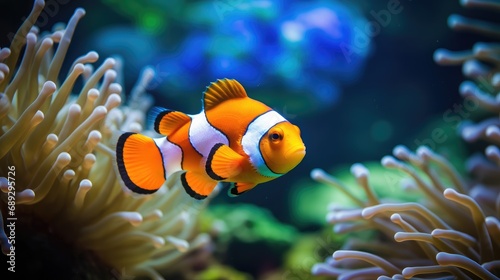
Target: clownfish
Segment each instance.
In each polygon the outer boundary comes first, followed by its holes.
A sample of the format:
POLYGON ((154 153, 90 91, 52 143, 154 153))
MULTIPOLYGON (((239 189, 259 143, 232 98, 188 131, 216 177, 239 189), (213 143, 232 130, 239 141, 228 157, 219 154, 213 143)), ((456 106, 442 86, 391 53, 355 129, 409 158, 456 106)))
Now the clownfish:
POLYGON ((145 194, 153 193, 159 189, 170 175, 175 172, 182 171, 180 179, 185 191, 191 196, 197 199, 204 199, 210 194, 219 182, 233 182, 229 195, 237 196, 253 188, 258 184, 278 178, 298 165, 305 156, 305 146, 300 136, 300 129, 288 121, 274 110, 262 103, 248 97, 242 85, 235 80, 223 79, 210 84, 203 94, 201 113, 193 115, 167 109, 160 109, 154 121, 154 130, 166 137, 152 138, 140 134, 127 132, 119 136, 116 147, 116 158, 119 173, 126 187, 136 193, 145 194))

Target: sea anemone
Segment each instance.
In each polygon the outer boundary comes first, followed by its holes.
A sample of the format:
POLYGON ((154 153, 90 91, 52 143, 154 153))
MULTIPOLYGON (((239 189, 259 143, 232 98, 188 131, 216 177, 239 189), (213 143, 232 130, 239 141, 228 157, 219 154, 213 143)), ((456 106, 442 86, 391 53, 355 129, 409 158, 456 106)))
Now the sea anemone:
MULTIPOLYGON (((434 59, 439 65, 462 65, 462 73, 470 80, 462 82, 459 92, 465 99, 464 108, 473 111, 480 108, 487 112, 492 112, 492 116, 476 124, 469 122, 463 122, 460 129, 463 139, 470 143, 480 140, 485 140, 492 144, 486 148, 485 154, 489 161, 480 155, 472 157, 467 164, 468 169, 477 180, 487 184, 494 184, 499 188, 500 174, 500 153, 498 147, 500 143, 500 69, 500 42, 477 42, 471 50, 461 51, 453 51, 442 49, 435 50, 434 59)), ((500 25, 482 21, 470 19, 457 15, 450 15, 449 24, 451 28, 461 31, 471 31, 489 36, 493 38, 500 38, 500 25)), ((462 1, 463 5, 467 7, 487 8, 496 11, 500 11, 500 1, 472 1, 462 1)))
POLYGON ((197 233, 197 215, 206 203, 193 206, 174 175, 156 194, 145 196, 136 196, 122 188, 115 170, 114 140, 121 130, 151 134, 151 131, 142 131, 145 112, 152 104, 151 97, 145 93, 145 88, 154 75, 152 68, 146 68, 130 95, 127 106, 120 105, 125 96, 118 81, 120 74, 121 60, 108 57, 95 71, 92 66, 98 59, 98 54, 92 51, 76 59, 71 66, 66 76, 60 73, 77 24, 85 14, 84 9, 77 9, 65 27, 58 26, 53 32, 41 33, 33 25, 44 7, 44 0, 36 0, 30 14, 13 38, 10 48, 0 48, 0 172, 1 206, 4 224, 15 224, 15 228, 9 227, 6 233, 0 230, 0 240, 3 252, 12 259, 12 254, 23 240, 18 236, 28 236, 19 231, 44 230, 47 234, 59 237, 72 248, 81 252, 91 252, 105 265, 128 275, 162 279, 161 272, 176 270, 171 266, 189 251, 201 247, 209 242, 207 235, 197 233), (76 81, 80 78, 84 83, 78 95, 71 95, 76 81), (18 64, 24 46, 24 54, 18 64))
POLYGON ((498 191, 485 196, 480 204, 472 197, 474 192, 483 191, 482 187, 470 189, 463 179, 449 162, 426 147, 420 147, 415 154, 402 145, 394 149, 394 157, 387 156, 382 159, 382 165, 387 168, 394 168, 406 173, 408 177, 403 182, 403 186, 409 191, 419 191, 425 195, 425 202, 400 202, 383 200, 375 195, 369 183, 369 171, 361 164, 354 164, 350 170, 365 193, 368 200, 364 201, 355 196, 349 188, 320 169, 313 170, 311 175, 315 180, 338 188, 347 194, 358 205, 354 209, 339 205, 331 205, 327 218, 328 222, 334 225, 334 233, 341 234, 364 230, 376 230, 381 234, 377 241, 348 240, 341 250, 336 251, 325 263, 317 264, 312 268, 313 274, 337 276, 341 279, 374 279, 380 276, 387 278, 410 278, 420 274, 426 277, 442 277, 448 275, 453 275, 461 279, 467 279, 474 276, 486 279, 495 279, 495 270, 500 264, 500 208, 498 191))
MULTIPOLYGON (((493 144, 485 149, 486 157, 477 155, 471 158, 467 165, 473 179, 467 182, 446 159, 425 147, 419 147, 415 154, 402 145, 393 150, 394 157, 387 156, 382 159, 382 166, 402 171, 408 177, 401 183, 406 190, 420 192, 425 198, 421 203, 411 202, 391 201, 377 197, 370 186, 368 169, 360 164, 353 164, 351 172, 366 195, 366 200, 356 197, 348 187, 318 168, 310 173, 315 180, 336 187, 351 197, 357 206, 353 208, 333 204, 327 216, 328 223, 334 224, 334 233, 341 234, 370 230, 378 232, 379 239, 369 241, 350 239, 341 250, 336 251, 325 263, 316 264, 311 271, 316 275, 328 275, 344 279, 405 279, 414 277, 433 278, 439 277, 465 279, 499 279, 500 271, 500 151, 498 147, 500 143, 500 101, 498 91, 500 87, 500 45, 496 43, 476 43, 471 51, 456 52, 440 49, 435 52, 434 59, 441 65, 463 65, 463 74, 473 80, 461 83, 460 91, 470 112, 479 108, 496 113, 493 117, 476 124, 465 122, 460 127, 463 138, 468 141, 486 140, 493 144)), ((494 24, 453 15, 449 19, 449 25, 455 30, 470 30, 495 37, 500 37, 499 26, 494 24)), ((460 1, 464 6, 500 10, 500 3, 493 1, 460 1)))

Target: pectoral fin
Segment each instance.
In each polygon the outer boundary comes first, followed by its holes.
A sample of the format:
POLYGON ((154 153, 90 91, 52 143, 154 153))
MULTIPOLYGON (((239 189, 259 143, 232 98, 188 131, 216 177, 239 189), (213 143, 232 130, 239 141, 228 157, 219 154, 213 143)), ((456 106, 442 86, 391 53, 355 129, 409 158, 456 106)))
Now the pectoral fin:
POLYGON ((211 150, 208 157, 205 167, 207 173, 211 178, 215 180, 220 181, 233 177, 237 175, 241 172, 241 163, 244 157, 237 153, 232 149, 228 146, 220 143, 213 146, 211 150))

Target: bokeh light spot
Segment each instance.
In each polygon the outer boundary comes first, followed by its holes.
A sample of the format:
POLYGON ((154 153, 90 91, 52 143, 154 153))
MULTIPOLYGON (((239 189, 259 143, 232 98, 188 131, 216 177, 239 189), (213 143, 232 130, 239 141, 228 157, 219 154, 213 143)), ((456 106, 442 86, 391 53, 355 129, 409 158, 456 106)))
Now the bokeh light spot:
POLYGON ((156 12, 146 12, 144 13, 143 13, 140 19, 140 25, 146 30, 153 33, 157 33, 163 30, 164 28, 165 23, 161 16, 161 15, 156 12))
POLYGON ((284 38, 290 42, 297 42, 302 40, 304 31, 304 27, 298 23, 290 21, 289 21, 282 24, 282 33, 284 38))

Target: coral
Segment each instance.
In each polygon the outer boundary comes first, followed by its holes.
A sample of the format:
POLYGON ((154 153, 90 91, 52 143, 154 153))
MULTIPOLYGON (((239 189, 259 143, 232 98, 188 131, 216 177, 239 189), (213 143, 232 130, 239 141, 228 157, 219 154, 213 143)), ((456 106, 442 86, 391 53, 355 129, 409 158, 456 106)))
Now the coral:
POLYGON ((202 220, 209 225, 204 227, 213 234, 216 247, 215 254, 222 256, 218 259, 223 259, 225 265, 229 265, 234 268, 241 271, 252 273, 255 278, 259 277, 257 274, 275 269, 281 265, 284 253, 293 245, 299 236, 299 234, 295 228, 289 225, 281 223, 267 210, 251 204, 241 204, 226 204, 212 205, 202 216, 202 220), (263 256, 262 252, 266 252, 263 256))
MULTIPOLYGON (((464 122, 461 126, 461 136, 468 141, 486 140, 493 144, 486 147, 485 156, 472 156, 467 165, 473 179, 468 183, 446 159, 425 147, 419 147, 415 154, 402 145, 393 150, 394 157, 389 156, 382 158, 382 165, 387 168, 399 170, 407 175, 402 186, 409 191, 418 191, 426 197, 420 202, 388 202, 374 194, 369 182, 369 170, 360 164, 354 164, 350 170, 368 199, 364 200, 353 194, 352 186, 348 187, 318 168, 310 174, 316 180, 339 189, 350 197, 357 206, 349 208, 342 205, 331 205, 326 219, 334 226, 334 232, 340 234, 368 230, 377 230, 379 237, 371 242, 350 239, 324 263, 316 264, 312 269, 313 274, 335 276, 341 279, 404 279, 416 277, 433 278, 439 277, 465 279, 498 279, 500 272, 500 154, 498 146, 500 142, 499 98, 500 80, 500 44, 488 42, 475 44, 472 50, 458 52, 441 49, 436 51, 434 57, 437 63, 444 65, 463 65, 463 74, 473 80, 462 82, 460 92, 465 99, 463 106, 470 112, 479 113, 483 110, 492 112, 496 115, 478 123, 464 122)), ((449 19, 449 26, 457 30, 469 30, 495 37, 500 37, 499 26, 494 24, 453 15, 449 19)), ((496 11, 500 10, 498 1, 465 0, 460 3, 467 7, 488 8, 496 11)))
MULTIPOLYGON (((185 253, 202 247, 210 241, 207 235, 197 233, 197 217, 204 204, 193 205, 174 176, 156 194, 148 196, 135 196, 123 189, 114 169, 114 140, 120 131, 151 133, 142 129, 145 112, 152 104, 151 99, 145 92, 145 88, 155 73, 151 68, 146 68, 130 95, 127 106, 120 105, 125 96, 119 83, 121 60, 112 58, 105 59, 96 70, 92 66, 98 59, 98 54, 92 51, 76 59, 66 75, 61 70, 77 24, 86 12, 82 9, 77 9, 65 27, 55 28, 53 32, 41 33, 33 25, 45 5, 43 0, 36 0, 32 11, 13 38, 10 48, 0 49, 0 178, 1 199, 0 204, 6 222, 16 224, 16 236, 1 231, 0 237, 3 253, 11 253, 15 248, 8 243, 18 236, 30 236, 19 231, 33 231, 36 223, 49 235, 56 236, 79 252, 90 252, 106 265, 129 275, 162 279, 160 273, 176 269, 172 267, 185 253), (78 95, 70 95, 79 79, 84 82, 78 95), (24 54, 18 62, 24 46, 24 54)), ((24 242, 17 238, 16 244, 24 242)))
POLYGON ((221 265, 219 264, 215 264, 217 265, 212 265, 206 270, 201 273, 197 276, 197 280, 205 280, 218 279, 245 280, 249 280, 253 278, 250 275, 237 271, 230 267, 221 265))
MULTIPOLYGON (((336 103, 342 91, 343 86, 356 80, 363 68, 371 47, 371 37, 363 34, 363 38, 359 39, 359 28, 367 25, 367 20, 356 9, 341 1, 288 1, 236 2, 216 0, 216 1, 185 2, 183 9, 185 14, 184 24, 188 23, 190 27, 180 45, 179 51, 163 55, 158 58, 158 71, 166 86, 184 90, 198 87, 198 80, 212 80, 219 77, 231 76, 249 87, 267 86, 273 88, 273 97, 278 99, 283 91, 289 103, 294 99, 301 110, 307 110, 311 107, 317 110, 336 103), (210 14, 205 11, 215 11, 210 14)), ((267 99, 269 94, 263 94, 267 99)))
POLYGON ((205 219, 209 219, 211 224, 218 223, 220 228, 218 234, 219 238, 227 241, 233 238, 246 243, 253 243, 262 241, 267 243, 271 246, 274 244, 285 244, 290 245, 297 236, 297 230, 289 225, 280 223, 269 211, 251 204, 243 204, 220 204, 212 206, 206 212, 205 219))

